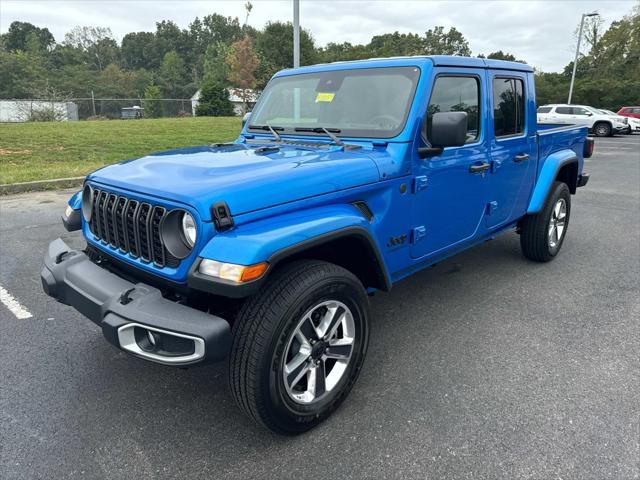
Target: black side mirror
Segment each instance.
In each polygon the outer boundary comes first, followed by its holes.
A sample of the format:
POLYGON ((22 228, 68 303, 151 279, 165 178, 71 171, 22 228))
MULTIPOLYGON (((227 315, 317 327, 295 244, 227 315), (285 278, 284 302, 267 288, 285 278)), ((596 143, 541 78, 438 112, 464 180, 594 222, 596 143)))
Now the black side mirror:
POLYGON ((250 117, 252 112, 250 111, 243 115, 242 122, 242 127, 244 127, 250 117))
POLYGON ((433 115, 431 122, 431 128, 430 141, 433 147, 422 147, 418 149, 418 154, 423 158, 440 154, 444 147, 462 146, 466 143, 468 115, 466 112, 438 112, 433 115))

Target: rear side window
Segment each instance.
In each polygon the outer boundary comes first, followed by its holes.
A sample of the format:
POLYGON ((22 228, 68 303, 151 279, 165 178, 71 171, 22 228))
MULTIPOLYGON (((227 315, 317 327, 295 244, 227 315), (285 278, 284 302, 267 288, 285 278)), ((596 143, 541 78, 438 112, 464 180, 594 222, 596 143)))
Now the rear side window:
POLYGON ((557 107, 556 109, 556 113, 565 115, 569 115, 573 114, 573 108, 571 107, 557 107))
POLYGON ((539 113, 543 114, 551 112, 552 108, 553 107, 540 107, 537 109, 537 113, 539 113))
POLYGON ((427 119, 425 125, 427 139, 431 140, 431 124, 434 113, 442 112, 459 111, 466 112, 468 116, 466 121, 468 126, 466 143, 471 143, 478 139, 480 134, 480 122, 479 115, 480 93, 478 79, 475 77, 453 76, 438 76, 436 80, 432 93, 427 111, 427 119))
POLYGON ((640 108, 634 108, 629 110, 631 110, 631 113, 638 114, 640 114, 640 108))
POLYGON ((496 137, 501 137, 521 134, 524 132, 525 120, 525 109, 524 88, 523 81, 518 78, 508 78, 501 77, 493 79, 493 99, 494 121, 494 131, 496 137))

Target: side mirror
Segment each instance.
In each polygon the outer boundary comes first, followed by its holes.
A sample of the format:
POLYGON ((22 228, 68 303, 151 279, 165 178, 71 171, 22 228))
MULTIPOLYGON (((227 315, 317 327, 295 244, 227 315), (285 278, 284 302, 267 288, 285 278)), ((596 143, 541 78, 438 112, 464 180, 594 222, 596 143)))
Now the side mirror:
POLYGON ((244 128, 245 125, 250 117, 252 112, 250 111, 243 115, 242 122, 242 127, 244 128))
POLYGON ((418 154, 423 158, 440 154, 444 147, 462 146, 466 143, 468 115, 466 112, 438 112, 433 115, 431 123, 431 128, 430 141, 433 147, 422 147, 418 149, 418 154))
POLYGON ((587 112, 586 115, 590 117, 591 116, 593 116, 593 113, 589 112, 587 112))

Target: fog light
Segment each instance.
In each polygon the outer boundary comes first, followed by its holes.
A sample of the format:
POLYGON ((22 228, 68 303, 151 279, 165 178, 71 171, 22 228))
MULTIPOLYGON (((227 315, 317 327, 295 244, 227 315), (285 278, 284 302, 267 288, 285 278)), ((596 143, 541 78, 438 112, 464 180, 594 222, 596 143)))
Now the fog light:
POLYGON ((247 282, 261 277, 266 271, 269 263, 265 262, 247 266, 221 262, 204 258, 199 265, 199 272, 204 275, 232 281, 240 283, 247 282))

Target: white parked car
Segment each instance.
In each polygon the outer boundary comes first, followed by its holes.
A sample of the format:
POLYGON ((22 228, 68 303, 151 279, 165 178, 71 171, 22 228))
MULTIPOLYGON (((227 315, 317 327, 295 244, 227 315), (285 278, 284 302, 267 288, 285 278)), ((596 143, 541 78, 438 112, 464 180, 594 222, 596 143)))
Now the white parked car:
POLYGON ((620 133, 626 134, 630 134, 635 131, 640 132, 640 119, 632 117, 626 117, 618 114, 610 110, 600 109, 601 113, 611 116, 618 117, 622 121, 627 123, 627 128, 620 133))
POLYGON ((537 117, 538 123, 554 123, 563 124, 584 125, 589 127, 590 132, 600 137, 609 136, 619 133, 627 129, 629 123, 617 118, 617 115, 612 116, 600 113, 598 110, 591 107, 580 105, 554 104, 541 106, 537 110, 537 117))

